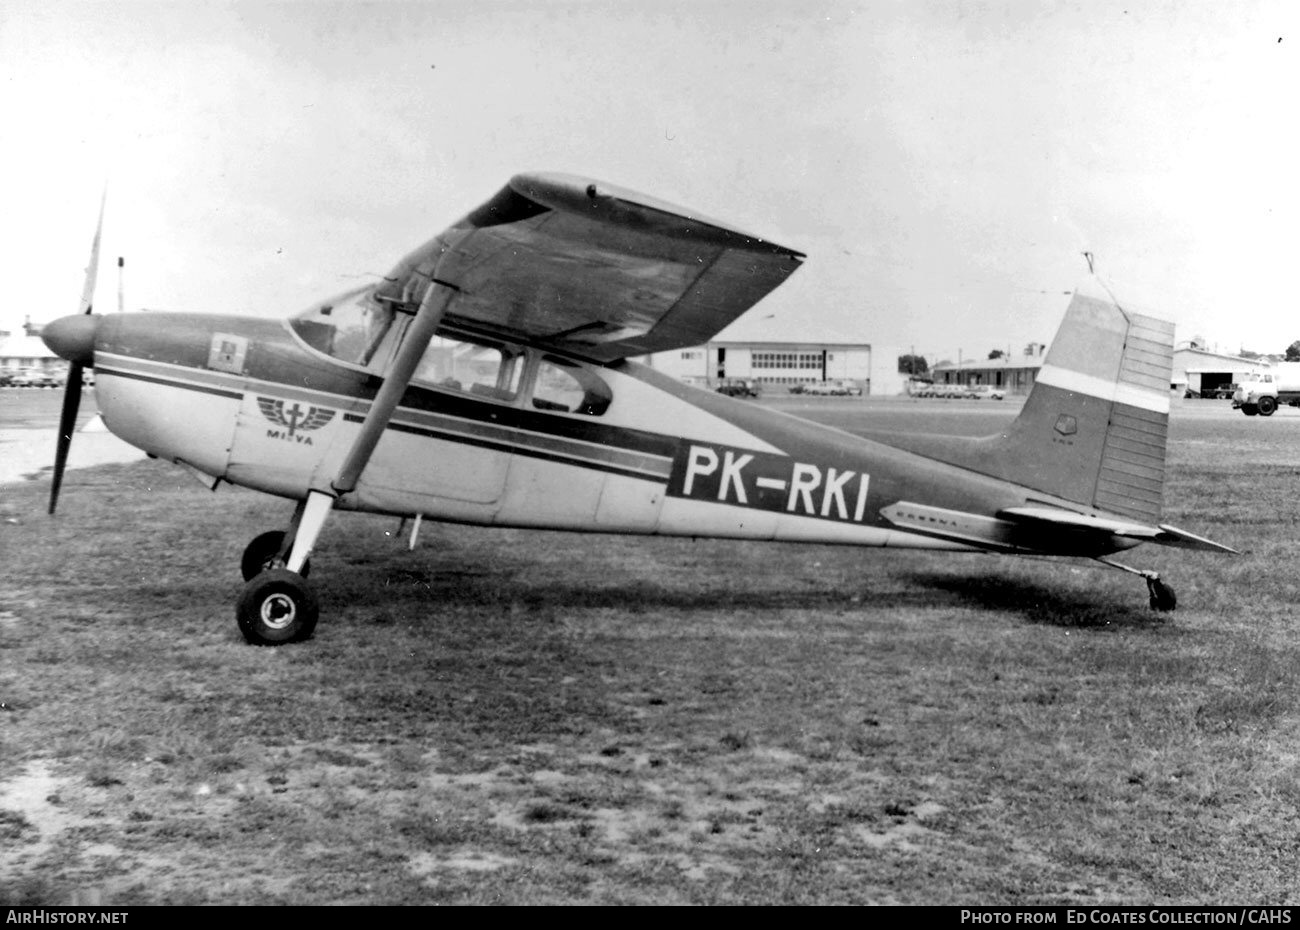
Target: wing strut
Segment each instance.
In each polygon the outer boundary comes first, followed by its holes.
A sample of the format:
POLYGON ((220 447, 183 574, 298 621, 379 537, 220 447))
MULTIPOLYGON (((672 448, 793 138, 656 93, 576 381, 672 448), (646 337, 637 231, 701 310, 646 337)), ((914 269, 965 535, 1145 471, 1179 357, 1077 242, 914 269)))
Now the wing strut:
POLYGON ((439 281, 435 278, 428 289, 350 450, 328 489, 314 489, 309 492, 286 567, 290 572, 299 572, 310 554, 336 499, 353 490, 383 434, 417 367, 456 292, 455 287, 439 281))

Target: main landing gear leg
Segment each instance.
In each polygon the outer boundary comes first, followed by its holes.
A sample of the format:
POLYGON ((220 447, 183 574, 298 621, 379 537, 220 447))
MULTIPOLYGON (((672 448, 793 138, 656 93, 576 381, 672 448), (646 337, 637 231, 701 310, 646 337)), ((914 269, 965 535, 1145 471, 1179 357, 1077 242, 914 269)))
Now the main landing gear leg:
MULTIPOLYGON (((274 530, 263 533, 253 539, 246 548, 241 558, 241 573, 244 581, 249 581, 265 570, 285 567, 306 505, 306 500, 298 502, 287 530, 274 530)), ((310 573, 310 560, 306 560, 299 573, 305 578, 310 573)))
POLYGON ((1152 609, 1161 612, 1171 612, 1176 608, 1177 600, 1174 590, 1160 579, 1159 573, 1151 570, 1138 569, 1118 562, 1106 557, 1099 557, 1094 559, 1101 563, 1125 572, 1143 577, 1147 583, 1149 594, 1149 604, 1152 609))
POLYGON ((297 521, 298 526, 286 567, 291 571, 298 572, 306 562, 332 509, 335 499, 332 494, 312 490, 308 495, 297 521))
POLYGON ((236 616, 240 631, 248 642, 255 645, 276 645, 310 638, 319 617, 319 605, 305 578, 309 568, 308 558, 333 506, 334 496, 313 490, 296 510, 289 532, 264 534, 253 541, 245 552, 242 566, 247 582, 237 603, 236 616), (249 578, 249 571, 260 569, 249 578))

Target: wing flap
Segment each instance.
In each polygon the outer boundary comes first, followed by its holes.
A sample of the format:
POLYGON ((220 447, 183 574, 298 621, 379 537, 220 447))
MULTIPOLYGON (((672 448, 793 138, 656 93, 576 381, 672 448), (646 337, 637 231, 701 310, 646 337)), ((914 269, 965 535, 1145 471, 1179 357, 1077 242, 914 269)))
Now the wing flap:
POLYGON ((732 322, 792 274, 803 260, 803 254, 633 192, 568 175, 519 175, 489 201, 399 262, 378 290, 380 298, 417 305, 435 275, 459 291, 446 319, 542 343, 600 361, 701 344, 732 322))

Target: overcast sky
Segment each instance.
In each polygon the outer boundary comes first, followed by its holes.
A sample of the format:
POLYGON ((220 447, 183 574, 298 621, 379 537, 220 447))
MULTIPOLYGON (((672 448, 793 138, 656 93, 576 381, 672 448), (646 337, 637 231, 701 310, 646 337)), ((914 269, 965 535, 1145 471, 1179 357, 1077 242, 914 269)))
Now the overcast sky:
POLYGON ((1180 341, 1199 334, 1223 350, 1279 351, 1300 336, 1291 272, 1297 264, 1299 5, 1289 0, 1078 2, 586 2, 174 3, 5 0, 0 26, 0 149, 7 300, 0 309, 0 329, 75 312, 104 177, 110 181, 98 310, 117 308, 116 255, 126 256, 126 308, 286 314, 387 270, 405 253, 484 200, 519 170, 556 170, 588 175, 677 203, 807 253, 805 266, 739 323, 736 332, 853 339, 954 359, 1051 339, 1073 288, 1086 280, 1085 250, 1120 302, 1176 322, 1180 341))

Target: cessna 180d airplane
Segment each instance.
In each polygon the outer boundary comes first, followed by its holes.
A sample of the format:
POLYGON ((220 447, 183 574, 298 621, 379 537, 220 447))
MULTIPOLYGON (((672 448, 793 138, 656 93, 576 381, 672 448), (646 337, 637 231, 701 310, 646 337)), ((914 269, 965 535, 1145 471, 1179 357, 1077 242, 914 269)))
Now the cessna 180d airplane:
POLYGON ((49 510, 57 501, 86 366, 95 367, 97 403, 108 429, 151 455, 186 466, 211 480, 253 488, 297 502, 287 526, 255 537, 244 552, 237 624, 248 642, 269 646, 309 637, 320 610, 307 579, 310 555, 333 510, 354 510, 470 524, 1090 558, 1146 578, 1153 609, 1173 610, 1175 595, 1155 574, 1115 562, 1111 555, 1143 543, 1232 552, 1225 546, 1161 523, 1173 326, 1099 299, 1075 295, 1021 414, 1003 433, 982 439, 907 435, 875 442, 679 383, 630 358, 704 343, 785 280, 804 260, 801 253, 615 186, 565 175, 521 173, 480 207, 401 260, 382 280, 312 306, 288 319, 185 313, 91 313, 98 231, 79 314, 58 319, 43 330, 48 346, 70 362, 49 510))

